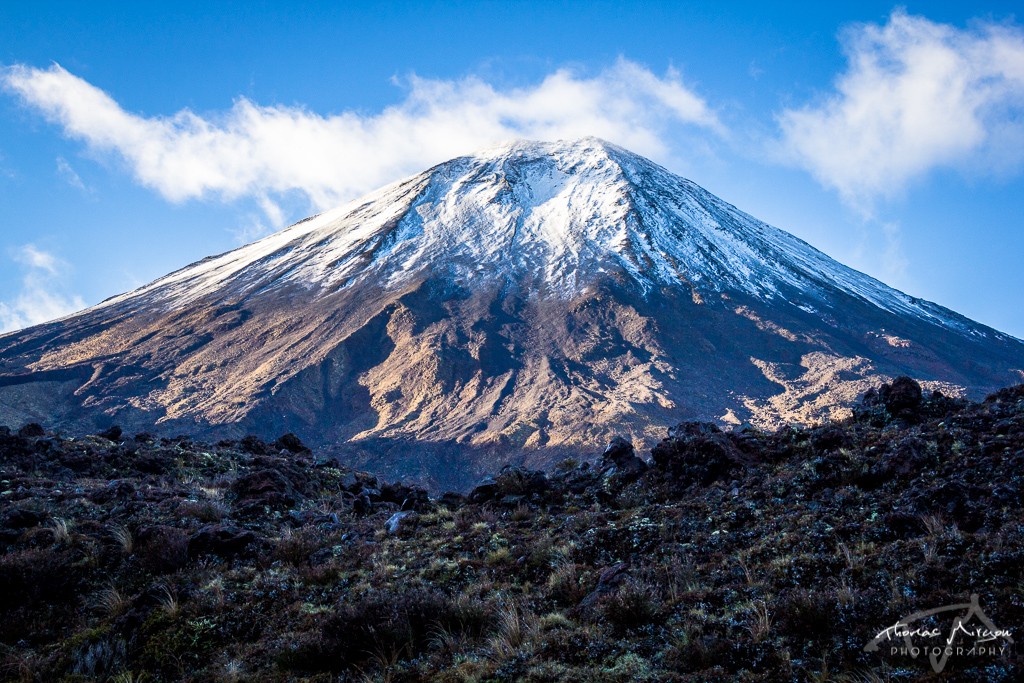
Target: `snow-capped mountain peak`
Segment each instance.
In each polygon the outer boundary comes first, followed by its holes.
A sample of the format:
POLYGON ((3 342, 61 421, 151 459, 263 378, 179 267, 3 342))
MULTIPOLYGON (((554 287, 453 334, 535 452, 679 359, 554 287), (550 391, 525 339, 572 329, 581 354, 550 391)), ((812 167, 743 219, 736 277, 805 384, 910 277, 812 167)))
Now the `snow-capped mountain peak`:
POLYGON ((616 433, 650 444, 672 423, 692 418, 770 427, 843 416, 862 391, 897 374, 912 374, 927 388, 974 396, 1024 378, 1024 344, 936 305, 912 298, 837 262, 795 237, 764 223, 650 161, 599 139, 569 142, 514 142, 445 162, 236 250, 209 258, 73 316, 0 338, 0 423, 16 424, 57 415, 64 427, 90 429, 115 421, 130 429, 233 437, 249 432, 275 437, 289 430, 362 466, 456 486, 504 461, 528 459, 543 466, 565 456, 584 457, 616 433))
POLYGON ((692 183, 639 156, 592 136, 571 142, 512 142, 447 162, 241 248, 187 267, 132 293, 104 303, 109 306, 138 296, 177 307, 217 291, 239 298, 289 284, 300 284, 315 297, 372 277, 398 289, 417 279, 442 273, 456 285, 468 286, 487 278, 513 279, 552 296, 571 298, 610 272, 621 274, 645 292, 661 286, 686 286, 698 297, 736 290, 767 301, 780 296, 807 310, 828 310, 833 289, 839 288, 894 313, 907 314, 963 330, 962 323, 942 309, 907 296, 838 263, 793 236, 754 219, 692 183))

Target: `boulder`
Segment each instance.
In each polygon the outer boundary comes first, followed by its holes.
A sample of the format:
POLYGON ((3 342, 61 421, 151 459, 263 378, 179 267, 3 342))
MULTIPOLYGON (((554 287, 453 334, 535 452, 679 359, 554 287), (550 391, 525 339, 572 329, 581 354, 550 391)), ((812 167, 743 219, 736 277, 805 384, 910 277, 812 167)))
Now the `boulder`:
POLYGON ((910 421, 916 421, 919 416, 923 395, 920 385, 910 377, 900 376, 893 380, 892 384, 884 384, 877 389, 869 389, 862 398, 861 403, 862 409, 857 411, 871 418, 873 410, 883 409, 890 417, 910 421))
POLYGON ((883 385, 880 392, 882 401, 889 413, 895 417, 906 418, 915 417, 922 400, 922 389, 916 381, 909 377, 902 376, 894 379, 891 385, 883 385))
POLYGON ((10 508, 0 516, 0 543, 13 543, 19 540, 27 529, 38 526, 45 518, 45 514, 22 508, 10 508))
POLYGON ((415 528, 418 523, 419 515, 413 511, 401 511, 392 515, 385 524, 385 528, 388 533, 392 535, 396 535, 415 528))
POLYGON ((27 423, 18 430, 18 436, 26 438, 35 438, 45 436, 45 431, 43 427, 37 423, 27 423))
POLYGON ((469 502, 479 504, 494 499, 498 491, 498 485, 494 478, 490 477, 485 477, 470 492, 468 498, 469 502))
POLYGON ((848 445, 850 441, 848 434, 843 428, 833 425, 829 425, 813 432, 812 437, 812 443, 815 448, 820 451, 828 451, 837 449, 848 445))
POLYGON ((232 490, 236 496, 236 504, 239 508, 250 509, 266 506, 275 509, 282 509, 290 507, 296 503, 298 498, 291 481, 276 469, 263 469, 239 478, 232 486, 232 490))
POLYGON ((602 455, 601 468, 606 478, 613 478, 623 483, 635 480, 648 469, 647 464, 636 454, 632 443, 621 437, 615 437, 607 446, 602 455))
POLYGON ((574 495, 581 495, 600 486, 601 481, 600 470, 596 467, 592 467, 590 463, 584 462, 564 470, 560 474, 560 487, 567 493, 574 495))
POLYGON ((467 497, 457 492, 447 491, 438 499, 438 503, 450 509, 456 509, 461 507, 465 504, 467 497))
POLYGON ((651 450, 655 466, 660 472, 678 485, 684 487, 694 484, 707 485, 716 481, 729 478, 730 474, 745 467, 749 458, 740 452, 735 443, 714 424, 701 422, 687 422, 669 430, 669 436, 651 450))
POLYGON ((190 537, 188 543, 188 556, 193 559, 203 555, 216 555, 226 560, 236 556, 255 553, 262 544, 261 540, 254 532, 230 525, 224 524, 211 524, 203 527, 190 537))
POLYGON ((368 495, 361 493, 352 502, 352 512, 359 515, 369 514, 373 510, 373 505, 368 495))
POLYGON ((97 436, 108 440, 112 442, 117 442, 121 439, 123 431, 120 426, 114 425, 107 429, 98 433, 97 436))
POLYGON ((163 474, 169 471, 171 463, 167 457, 163 456, 159 453, 146 453, 131 459, 131 467, 136 471, 145 474, 163 474))
POLYGON ((45 519, 46 514, 22 508, 10 508, 0 515, 0 526, 11 529, 23 529, 39 525, 45 519))
POLYGON ((309 450, 297 436, 293 433, 288 433, 283 435, 275 441, 274 446, 279 450, 285 450, 291 453, 299 453, 308 452, 309 450))
POLYGON ((509 495, 516 495, 531 496, 544 493, 550 486, 545 472, 537 470, 531 470, 518 466, 506 465, 494 480, 497 488, 497 494, 501 497, 509 495))
POLYGON ((578 606, 578 610, 587 610, 592 608, 604 597, 612 593, 624 582, 629 578, 629 572, 628 565, 622 561, 602 570, 599 576, 598 583, 592 592, 585 596, 578 606))
POLYGON ((398 483, 385 484, 380 487, 378 497, 380 502, 398 504, 401 510, 411 510, 424 511, 429 505, 429 497, 426 490, 415 486, 411 486, 398 483))
POLYGON ((253 435, 247 435, 239 443, 240 448, 245 452, 254 455, 266 455, 270 453, 270 450, 267 444, 259 438, 253 435))

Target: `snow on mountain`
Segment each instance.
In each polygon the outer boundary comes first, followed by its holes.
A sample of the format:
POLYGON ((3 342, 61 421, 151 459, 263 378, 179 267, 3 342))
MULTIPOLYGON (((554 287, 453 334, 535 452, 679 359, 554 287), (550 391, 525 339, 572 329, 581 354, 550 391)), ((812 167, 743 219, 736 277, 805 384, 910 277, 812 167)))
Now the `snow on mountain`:
POLYGON ((942 308, 908 296, 839 263, 790 234, 762 222, 648 160, 594 137, 570 143, 515 142, 441 164, 338 208, 300 222, 254 243, 185 268, 140 289, 102 303, 108 307, 136 297, 157 298, 172 306, 185 304, 229 286, 233 294, 253 295, 290 282, 310 288, 312 296, 351 285, 359 278, 375 278, 397 288, 426 269, 459 282, 533 274, 545 294, 572 298, 611 268, 621 269, 642 289, 684 285, 704 292, 740 291, 766 301, 780 296, 810 311, 829 305, 829 291, 837 287, 893 313, 918 317, 958 330, 984 334, 942 308))

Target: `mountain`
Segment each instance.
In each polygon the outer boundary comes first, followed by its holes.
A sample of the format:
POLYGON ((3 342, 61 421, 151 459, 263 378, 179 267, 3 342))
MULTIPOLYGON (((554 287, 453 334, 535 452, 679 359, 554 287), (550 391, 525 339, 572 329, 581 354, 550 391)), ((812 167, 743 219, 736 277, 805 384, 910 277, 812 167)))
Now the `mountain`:
POLYGON ((767 427, 842 417, 863 390, 899 373, 913 376, 927 388, 974 398, 1024 377, 1024 343, 934 304, 905 295, 832 259, 784 231, 771 227, 642 157, 589 137, 575 142, 519 142, 449 161, 239 249, 209 258, 67 318, 0 337, 0 423, 37 421, 71 431, 109 426, 220 438, 295 432, 311 445, 327 447, 356 465, 455 487, 507 460, 543 466, 567 455, 591 454, 615 433, 649 445, 662 437, 663 425, 691 418, 767 427))

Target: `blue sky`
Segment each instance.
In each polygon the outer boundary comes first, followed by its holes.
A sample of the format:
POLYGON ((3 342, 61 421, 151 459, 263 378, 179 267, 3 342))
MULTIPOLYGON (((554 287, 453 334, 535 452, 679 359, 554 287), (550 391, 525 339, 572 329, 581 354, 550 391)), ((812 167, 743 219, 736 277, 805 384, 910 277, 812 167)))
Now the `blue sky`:
POLYGON ((932 300, 1019 337, 1024 337, 1024 267, 1024 29, 1012 3, 791 3, 581 2, 307 3, 299 10, 287 3, 4 3, 0 12, 0 330, 28 325, 90 305, 213 253, 220 253, 329 206, 453 156, 514 137, 553 138, 599 135, 652 158, 759 218, 792 232, 836 258, 911 294, 932 300))

